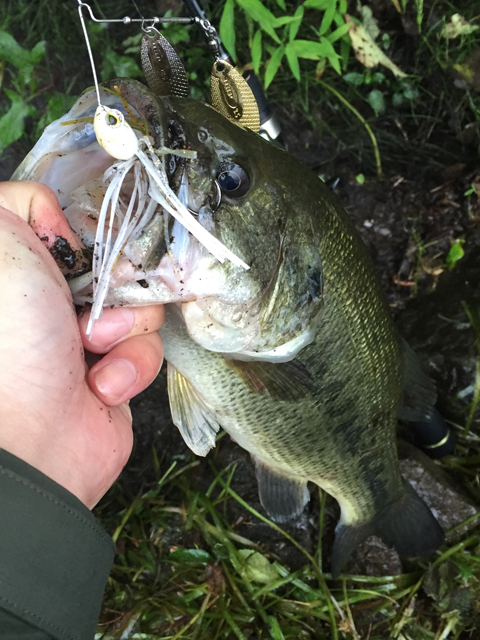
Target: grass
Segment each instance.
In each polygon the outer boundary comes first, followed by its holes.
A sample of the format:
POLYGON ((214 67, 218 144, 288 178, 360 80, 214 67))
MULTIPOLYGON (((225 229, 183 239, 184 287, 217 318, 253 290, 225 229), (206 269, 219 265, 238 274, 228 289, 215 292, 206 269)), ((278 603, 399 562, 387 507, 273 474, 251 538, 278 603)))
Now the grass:
MULTIPOLYGON (((227 468, 220 471, 210 464, 213 481, 205 492, 200 490, 194 472, 200 462, 194 460, 181 467, 171 465, 149 491, 138 496, 115 515, 106 517, 110 529, 117 522, 114 536, 119 552, 108 583, 98 638, 215 640, 219 638, 270 638, 277 640, 347 638, 377 640, 388 638, 418 639, 463 638, 480 623, 480 533, 467 534, 459 543, 442 547, 429 562, 412 560, 404 574, 380 577, 348 575, 334 581, 329 574, 320 570, 319 553, 314 557, 286 532, 253 509, 231 487, 236 469, 227 468), (285 544, 294 545, 304 556, 304 565, 293 571, 263 545, 236 533, 234 524, 224 516, 230 500, 241 506, 249 520, 264 522, 284 536, 285 544)), ((479 516, 475 515, 446 533, 453 533, 477 520, 479 516)), ((324 510, 320 508, 320 532, 323 528, 324 510)))

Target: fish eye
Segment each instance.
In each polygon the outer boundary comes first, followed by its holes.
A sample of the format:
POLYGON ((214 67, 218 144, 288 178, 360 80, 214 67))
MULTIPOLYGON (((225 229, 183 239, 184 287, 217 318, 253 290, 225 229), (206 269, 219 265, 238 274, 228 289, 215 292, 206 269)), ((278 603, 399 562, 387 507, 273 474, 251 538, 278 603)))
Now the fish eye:
POLYGON ((111 113, 107 113, 106 118, 106 122, 108 125, 113 127, 118 125, 119 123, 120 125, 120 118, 110 112, 111 113))
POLYGON ((243 196, 247 192, 250 185, 250 180, 245 170, 237 164, 233 163, 226 163, 220 166, 220 169, 217 174, 216 179, 222 191, 230 197, 235 198, 243 196))

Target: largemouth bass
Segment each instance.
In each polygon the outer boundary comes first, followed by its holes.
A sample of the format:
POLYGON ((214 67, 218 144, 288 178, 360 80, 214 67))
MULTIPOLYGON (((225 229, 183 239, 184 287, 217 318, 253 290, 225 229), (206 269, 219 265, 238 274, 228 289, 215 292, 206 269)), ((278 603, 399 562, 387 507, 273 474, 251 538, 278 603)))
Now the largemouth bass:
MULTIPOLYGON (((215 435, 222 426, 254 459, 262 505, 273 519, 282 522, 300 513, 309 499, 307 483, 312 481, 336 498, 342 508, 332 556, 332 576, 340 575, 353 549, 370 534, 377 534, 403 556, 430 555, 444 540, 443 532, 427 506, 400 476, 395 434, 398 415, 416 421, 430 414, 436 394, 410 349, 401 341, 393 325, 370 258, 345 211, 325 185, 310 170, 287 153, 224 118, 211 107, 186 97, 157 97, 135 80, 116 80, 102 85, 102 103, 128 115, 119 94, 127 104, 131 116, 146 124, 154 147, 167 149, 157 169, 198 222, 248 266, 248 271, 227 260, 222 264, 158 204, 150 202, 148 220, 128 242, 113 269, 106 305, 169 304, 166 323, 161 331, 168 368, 168 387, 173 419, 191 450, 203 456, 215 445, 215 435), (168 149, 194 151, 187 159, 168 153, 168 149)), ((92 125, 79 119, 91 117, 97 107, 94 91, 87 92, 65 117, 51 125, 14 175, 16 179, 39 180, 55 190, 71 224, 87 245, 93 246, 98 213, 109 181, 114 180, 113 159, 98 145, 92 125)), ((74 298, 79 304, 92 301, 92 274, 85 274, 73 281, 74 298)), ((126 206, 142 170, 123 183, 120 199, 126 206)))

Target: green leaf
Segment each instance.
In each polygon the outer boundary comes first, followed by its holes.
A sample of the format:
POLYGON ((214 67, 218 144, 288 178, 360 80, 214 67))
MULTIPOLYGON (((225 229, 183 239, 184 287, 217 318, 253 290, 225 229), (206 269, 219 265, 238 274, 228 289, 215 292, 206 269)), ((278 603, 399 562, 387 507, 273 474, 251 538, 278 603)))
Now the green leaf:
POLYGON ((349 37, 343 37, 340 42, 340 51, 343 69, 346 70, 348 66, 348 62, 350 57, 351 47, 351 42, 349 37))
POLYGON ((262 52, 262 33, 259 29, 255 34, 253 40, 251 53, 252 57, 252 64, 255 74, 258 75, 261 62, 262 52))
MULTIPOLYGON (((162 25, 162 30, 168 33, 164 33, 170 43, 173 45, 177 44, 181 42, 190 42, 191 36, 191 30, 183 25, 176 23, 169 22, 162 25)), ((174 17, 173 11, 168 9, 165 13, 165 17, 174 17)))
POLYGON ((354 86, 359 86, 363 84, 364 84, 364 78, 363 74, 360 74, 356 72, 351 72, 344 75, 343 76, 343 80, 350 84, 354 86))
POLYGON ((385 75, 383 73, 379 72, 375 72, 372 76, 372 81, 379 83, 381 83, 385 81, 386 79, 385 75))
POLYGON ((49 123, 61 117, 70 110, 76 101, 76 97, 71 95, 67 95, 62 93, 55 93, 49 98, 48 103, 48 117, 49 123))
POLYGON ((464 257, 464 250, 462 245, 464 244, 464 239, 459 239, 452 245, 446 258, 446 264, 448 269, 451 270, 455 267, 457 262, 464 257))
MULTIPOLYGON (((141 32, 133 36, 126 38, 122 43, 123 50, 126 55, 133 53, 135 56, 139 52, 143 35, 143 33, 141 32)), ((169 35, 169 41, 171 41, 169 35)))
POLYGON ((281 16, 275 19, 275 28, 283 26, 287 24, 291 24, 295 22, 296 18, 293 16, 281 16))
POLYGON ((28 51, 20 46, 10 34, 0 29, 0 59, 4 60, 13 64, 16 68, 20 69, 25 65, 35 65, 39 63, 43 57, 46 51, 45 41, 38 42, 32 50, 28 51))
POLYGON ((273 633, 273 639, 276 640, 285 640, 285 637, 283 633, 277 618, 269 614, 268 619, 271 629, 273 633))
POLYGON ((304 3, 304 7, 307 8, 312 8, 324 11, 328 9, 329 5, 331 2, 331 0, 306 0, 304 3))
POLYGON ((285 52, 285 47, 281 46, 276 49, 273 54, 270 60, 266 70, 265 77, 265 88, 269 88, 268 87, 274 78, 277 72, 285 52))
POLYGON ((182 594, 182 601, 185 602, 190 602, 195 599, 199 597, 204 596, 204 593, 202 589, 198 588, 189 592, 182 594))
POLYGON ((29 115, 33 115, 36 110, 27 104, 20 95, 13 91, 5 88, 5 93, 12 102, 10 109, 0 119, 0 153, 9 145, 20 138, 24 132, 24 120, 29 115))
POLYGON ((209 562, 214 562, 211 556, 208 552, 201 549, 191 549, 179 548, 169 554, 167 559, 170 561, 190 563, 193 562, 199 562, 205 564, 209 562))
POLYGON ((130 78, 143 76, 142 72, 134 59, 128 56, 123 56, 119 55, 110 48, 107 48, 103 55, 102 65, 101 70, 102 78, 106 80, 115 77, 125 77, 130 78))
POLYGON ((234 9, 234 0, 227 0, 221 18, 219 28, 219 35, 226 49, 235 61, 236 60, 235 39, 234 9))
POLYGON ((276 26, 276 19, 272 12, 264 6, 260 0, 235 0, 245 12, 255 21, 259 23, 261 28, 267 33, 280 45, 280 40, 274 30, 276 26))
POLYGON ((336 0, 331 0, 326 10, 321 23, 319 31, 319 36, 325 35, 330 28, 331 25, 336 12, 336 0))
POLYGON ((33 71, 35 65, 39 64, 45 54, 46 50, 45 40, 38 42, 31 51, 27 51, 20 46, 10 34, 0 29, 0 59, 10 63, 16 67, 19 71, 19 76, 18 81, 22 87, 30 81, 33 71))
POLYGON ((383 33, 381 37, 381 40, 382 46, 384 50, 388 50, 390 48, 391 44, 391 39, 388 33, 383 33))
POLYGON ((420 94, 419 93, 418 89, 409 85, 405 85, 404 89, 403 94, 407 100, 413 100, 418 98, 420 94))
POLYGON ((72 107, 76 100, 75 96, 68 95, 61 93, 55 93, 48 99, 48 110, 39 120, 37 126, 37 135, 40 136, 43 130, 47 125, 61 117, 72 107))
POLYGON ((380 115, 384 113, 386 108, 385 101, 384 97, 382 92, 376 89, 374 89, 369 93, 368 97, 368 101, 377 115, 380 115))
POLYGON ((300 27, 304 14, 304 9, 303 5, 300 5, 295 12, 294 17, 293 15, 294 21, 290 24, 289 35, 289 41, 293 41, 296 37, 300 27))
POLYGON ((334 69, 339 75, 341 74, 340 65, 340 57, 335 50, 332 44, 328 40, 327 38, 323 37, 320 40, 320 44, 324 46, 326 51, 325 55, 334 69))
POLYGON ((322 57, 326 57, 327 52, 327 48, 323 44, 316 42, 308 40, 296 40, 288 44, 298 57, 316 60, 320 59, 322 57))
POLYGON ((336 41, 341 38, 348 33, 349 27, 348 23, 344 23, 326 37, 329 42, 332 43, 336 41))
POLYGON ((287 10, 285 0, 276 0, 280 8, 285 11, 287 10))
POLYGON ((398 108, 406 104, 407 101, 402 92, 397 92, 392 95, 392 105, 396 108, 398 108))
POLYGON ((300 82, 300 69, 299 65, 298 58, 292 46, 294 42, 289 42, 285 49, 285 54, 287 58, 290 68, 294 77, 300 82))
POLYGON ((355 178, 357 183, 362 185, 363 184, 365 183, 365 178, 364 174, 360 173, 361 174, 357 174, 355 178))
POLYGON ((277 570, 261 553, 248 549, 240 549, 239 553, 246 563, 246 575, 247 579, 253 581, 265 584, 269 584, 279 578, 279 574, 277 570))

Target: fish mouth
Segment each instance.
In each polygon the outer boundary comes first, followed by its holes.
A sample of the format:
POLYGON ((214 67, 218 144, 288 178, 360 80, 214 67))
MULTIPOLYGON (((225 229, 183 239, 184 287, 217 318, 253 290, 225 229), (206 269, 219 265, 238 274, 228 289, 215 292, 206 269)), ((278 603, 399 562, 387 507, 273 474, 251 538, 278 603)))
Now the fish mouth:
MULTIPOLYGON (((145 167, 135 161, 121 181, 117 177, 131 160, 122 161, 123 167, 98 144, 91 120, 98 106, 95 89, 84 94, 64 117, 48 126, 39 141, 14 174, 13 179, 38 181, 50 187, 56 194, 71 226, 93 255, 93 270, 68 281, 75 303, 81 305, 97 304, 94 320, 100 317, 102 306, 136 306, 173 303, 181 303, 183 316, 191 337, 206 349, 253 359, 291 360, 314 336, 308 327, 278 332, 276 327, 263 328, 265 302, 272 303, 264 288, 271 278, 270 294, 274 294, 278 265, 268 279, 259 276, 256 264, 248 274, 234 263, 224 264, 165 207, 165 201, 152 198, 145 167), (95 254, 100 220, 103 216, 102 244, 107 227, 111 234, 109 242, 115 248, 137 182, 141 185, 139 199, 143 201, 142 224, 108 256, 114 256, 100 274, 104 279, 95 281, 95 254), (109 210, 105 206, 106 194, 116 180, 119 187, 118 200, 121 213, 108 227, 109 210), (103 286, 104 298, 95 296, 96 285, 103 286)), ((221 223, 217 230, 213 211, 217 204, 214 186, 215 162, 220 144, 220 159, 236 152, 230 137, 223 138, 223 131, 228 132, 221 116, 203 104, 198 124, 194 103, 165 98, 158 99, 143 85, 135 80, 112 80, 101 87, 102 104, 121 111, 125 118, 137 122, 138 138, 147 135, 156 150, 164 149, 157 160, 169 191, 191 218, 196 213, 197 225, 215 240, 215 230, 221 237, 229 207, 222 208, 221 223), (201 137, 211 125, 213 132, 218 123, 220 136, 212 136, 208 145, 201 137), (191 163, 182 153, 188 152, 190 142, 200 157, 191 163)), ((255 253, 247 242, 240 246, 254 259, 255 253)))
MULTIPOLYGON (((70 225, 95 257, 95 246, 98 241, 98 227, 107 191, 118 178, 119 164, 98 144, 91 121, 97 107, 95 91, 90 90, 81 97, 68 114, 48 127, 40 140, 15 173, 12 179, 35 180, 50 186, 57 195, 70 225)), ((129 241, 122 246, 113 262, 114 269, 102 304, 136 305, 196 300, 197 294, 186 285, 186 280, 200 259, 210 264, 211 258, 179 222, 166 212, 164 199, 155 203, 151 198, 140 226, 129 241)), ((183 208, 191 218, 210 206, 208 198, 202 203, 192 196, 187 175, 188 158, 182 157, 182 152, 188 152, 188 144, 178 115, 167 99, 158 99, 142 84, 134 80, 118 79, 100 85, 102 104, 120 110, 138 131, 137 137, 149 139, 151 147, 163 151, 154 161, 157 172, 163 176, 166 189, 176 201, 173 208, 183 208)), ((130 174, 125 177, 118 195, 120 218, 124 217, 136 185, 141 184, 139 199, 147 200, 152 194, 152 186, 144 167, 134 162, 130 174)), ((96 277, 91 271, 69 281, 76 304, 92 303, 96 277)), ((121 226, 115 222, 110 228, 113 244, 121 226)), ((195 225, 220 245, 218 241, 195 220, 195 225)))

